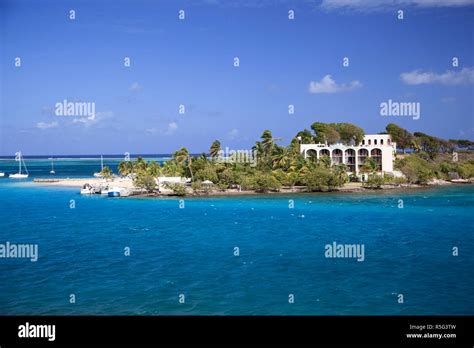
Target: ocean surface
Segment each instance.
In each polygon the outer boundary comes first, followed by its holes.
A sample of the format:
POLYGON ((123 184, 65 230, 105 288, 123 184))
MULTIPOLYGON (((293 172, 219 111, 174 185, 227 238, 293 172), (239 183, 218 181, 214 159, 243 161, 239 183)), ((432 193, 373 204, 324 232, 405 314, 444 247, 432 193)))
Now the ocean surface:
MULTIPOLYGON (((36 177, 49 177, 50 159, 25 159, 31 176, 26 180, 0 179, 0 243, 37 244, 40 251, 37 262, 19 258, 0 258, 0 315, 356 315, 474 315, 474 188, 471 184, 418 190, 343 194, 339 193, 205 198, 184 198, 184 204, 177 198, 112 198, 96 196, 81 196, 77 188, 41 186, 30 181, 36 177), (354 258, 325 258, 325 246, 334 242, 341 244, 359 244, 364 246, 364 261, 359 262, 354 258), (458 248, 459 256, 453 256, 453 246, 458 248), (75 294, 75 303, 70 303, 70 294, 75 294), (130 248, 130 256, 125 255, 125 248, 130 248)), ((73 158, 55 160, 56 177, 85 177, 100 169, 100 158, 88 159, 73 158)), ((11 160, 0 160, 0 172, 15 172, 17 164, 11 160)), ((105 159, 114 170, 120 159, 105 159)))

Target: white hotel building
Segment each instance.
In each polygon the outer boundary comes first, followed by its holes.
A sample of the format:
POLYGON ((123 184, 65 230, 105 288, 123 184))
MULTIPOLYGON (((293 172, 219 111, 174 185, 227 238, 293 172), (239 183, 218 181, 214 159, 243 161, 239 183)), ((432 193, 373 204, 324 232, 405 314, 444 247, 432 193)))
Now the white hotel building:
POLYGON ((358 145, 353 145, 335 144, 331 145, 323 144, 301 144, 300 149, 306 159, 307 157, 314 156, 318 159, 323 156, 328 156, 331 160, 331 164, 335 165, 340 164, 344 164, 348 167, 348 171, 352 173, 359 174, 361 168, 368 157, 372 157, 378 165, 378 171, 383 172, 393 172, 393 163, 396 151, 396 143, 392 142, 390 135, 384 134, 377 135, 365 135, 363 141, 358 145))

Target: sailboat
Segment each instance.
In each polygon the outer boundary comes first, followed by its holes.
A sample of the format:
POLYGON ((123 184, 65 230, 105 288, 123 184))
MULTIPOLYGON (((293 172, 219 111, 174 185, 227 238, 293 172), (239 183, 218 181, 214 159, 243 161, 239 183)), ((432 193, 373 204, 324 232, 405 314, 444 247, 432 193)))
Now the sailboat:
POLYGON ((93 174, 95 178, 96 177, 100 177, 98 178, 102 177, 102 174, 100 173, 103 171, 104 167, 103 160, 103 156, 101 155, 101 172, 100 172, 97 173, 97 172, 93 174))
POLYGON ((51 159, 51 168, 52 168, 50 172, 50 174, 55 174, 54 165, 53 161, 55 160, 53 158, 49 158, 51 159))
POLYGON ((9 177, 19 179, 28 178, 29 175, 28 172, 26 165, 22 157, 21 152, 17 152, 15 155, 15 160, 19 162, 19 172, 14 174, 10 174, 9 177), (23 174, 22 171, 22 162, 26 173, 27 174, 23 174))

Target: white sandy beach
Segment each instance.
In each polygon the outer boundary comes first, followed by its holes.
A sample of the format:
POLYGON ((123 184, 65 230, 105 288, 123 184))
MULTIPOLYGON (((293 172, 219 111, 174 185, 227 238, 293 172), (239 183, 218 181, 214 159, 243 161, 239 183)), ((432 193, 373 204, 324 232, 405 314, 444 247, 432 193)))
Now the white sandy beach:
MULTIPOLYGON (((86 184, 95 186, 106 185, 110 187, 118 187, 128 189, 133 189, 135 188, 132 180, 128 178, 115 178, 107 180, 100 178, 65 178, 48 181, 37 180, 34 184, 41 185, 61 186, 81 188, 86 184)), ((244 190, 240 191, 236 189, 229 189, 223 190, 215 189, 207 193, 203 192, 197 193, 189 188, 187 190, 187 195, 206 196, 227 196, 250 195, 260 194, 252 190, 244 190)), ((362 187, 362 183, 349 182, 342 187, 333 190, 337 192, 346 192, 367 191, 362 187)), ((267 192, 267 194, 277 194, 300 193, 305 192, 305 188, 301 186, 299 187, 283 187, 277 192, 267 192)), ((390 185, 383 185, 382 189, 411 188, 419 187, 419 185, 405 184, 400 186, 390 185)), ((173 195, 172 191, 161 188, 161 195, 173 195)), ((143 194, 146 195, 155 195, 153 194, 143 194)))
POLYGON ((124 188, 134 188, 133 181, 127 178, 116 178, 107 180, 102 178, 63 178, 65 179, 60 179, 49 181, 36 181, 35 183, 43 185, 62 186, 82 188, 84 184, 97 185, 108 185, 111 187, 116 186, 124 188))

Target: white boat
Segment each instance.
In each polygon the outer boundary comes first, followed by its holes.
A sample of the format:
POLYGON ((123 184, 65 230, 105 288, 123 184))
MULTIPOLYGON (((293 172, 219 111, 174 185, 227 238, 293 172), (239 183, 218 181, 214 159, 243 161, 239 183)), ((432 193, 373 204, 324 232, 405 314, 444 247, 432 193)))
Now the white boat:
POLYGON ((95 178, 96 177, 99 177, 100 178, 104 176, 100 173, 103 171, 104 167, 103 161, 103 157, 101 154, 101 172, 97 172, 93 174, 95 178))
POLYGON ((51 158, 50 157, 51 161, 51 168, 52 168, 50 172, 50 174, 55 174, 54 165, 53 160, 55 159, 51 158))
POLYGON ((1 172, 0 173, 0 177, 4 177, 5 175, 5 173, 1 172))
POLYGON ((9 177, 19 179, 28 178, 29 175, 28 172, 26 165, 22 157, 21 152, 17 152, 15 155, 15 160, 19 162, 19 172, 14 174, 10 174, 9 177), (22 162, 25 169, 26 174, 22 173, 22 162))
POLYGON ((114 187, 108 190, 108 197, 120 197, 125 190, 122 188, 118 187, 114 187))
POLYGON ((86 183, 82 188, 80 192, 82 194, 93 194, 95 193, 95 189, 90 184, 86 183))
POLYGON ((109 186, 107 185, 103 186, 105 185, 101 185, 100 190, 100 194, 104 196, 104 195, 107 196, 108 196, 109 188, 109 186))

